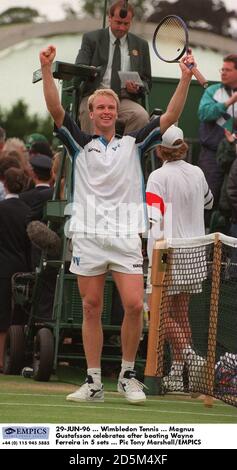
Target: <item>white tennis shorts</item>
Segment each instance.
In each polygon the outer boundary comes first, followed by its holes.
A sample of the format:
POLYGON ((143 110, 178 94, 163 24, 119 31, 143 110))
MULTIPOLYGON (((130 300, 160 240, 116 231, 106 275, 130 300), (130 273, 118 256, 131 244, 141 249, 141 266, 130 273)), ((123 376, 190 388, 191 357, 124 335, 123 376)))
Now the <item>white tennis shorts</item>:
POLYGON ((141 245, 141 240, 139 234, 134 238, 129 239, 123 238, 113 238, 98 236, 91 238, 76 238, 72 240, 73 251, 70 268, 71 272, 78 275, 91 276, 103 274, 109 271, 115 271, 130 274, 143 274, 143 259, 141 245))

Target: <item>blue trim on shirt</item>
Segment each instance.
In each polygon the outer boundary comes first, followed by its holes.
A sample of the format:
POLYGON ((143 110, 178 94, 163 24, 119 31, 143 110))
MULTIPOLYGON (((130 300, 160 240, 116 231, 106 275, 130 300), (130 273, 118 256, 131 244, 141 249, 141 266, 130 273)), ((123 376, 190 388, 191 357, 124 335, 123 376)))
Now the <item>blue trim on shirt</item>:
POLYGON ((161 142, 162 138, 160 130, 160 116, 159 116, 148 123, 146 126, 139 130, 131 133, 129 135, 135 138, 135 142, 138 147, 141 151, 143 153, 144 153, 158 145, 161 142))
POLYGON ((107 147, 109 143, 107 139, 103 136, 99 136, 99 138, 97 135, 97 137, 104 146, 107 147))

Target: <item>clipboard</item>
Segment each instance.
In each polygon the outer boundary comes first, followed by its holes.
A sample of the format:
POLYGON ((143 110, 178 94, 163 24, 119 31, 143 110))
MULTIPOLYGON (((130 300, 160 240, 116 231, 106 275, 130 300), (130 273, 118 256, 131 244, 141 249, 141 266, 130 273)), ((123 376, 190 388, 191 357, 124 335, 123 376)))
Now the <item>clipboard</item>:
POLYGON ((125 86, 126 81, 133 81, 138 85, 142 87, 144 87, 144 85, 138 72, 134 71, 118 71, 119 76, 121 81, 121 88, 126 88, 126 84, 125 86))

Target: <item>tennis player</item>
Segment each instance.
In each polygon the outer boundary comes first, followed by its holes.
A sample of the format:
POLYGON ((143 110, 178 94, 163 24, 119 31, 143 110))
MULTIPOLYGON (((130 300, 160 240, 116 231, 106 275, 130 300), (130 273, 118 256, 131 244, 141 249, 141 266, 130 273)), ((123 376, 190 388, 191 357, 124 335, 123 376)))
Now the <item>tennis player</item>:
POLYGON ((192 73, 185 64, 194 63, 194 58, 191 54, 183 58, 179 65, 181 70, 181 79, 165 113, 142 129, 134 133, 121 137, 115 134, 115 123, 118 115, 119 99, 112 90, 102 89, 96 91, 88 100, 89 113, 94 126, 94 135, 85 134, 64 110, 61 104, 56 86, 52 75, 51 66, 56 54, 55 46, 50 46, 40 52, 44 94, 47 107, 54 120, 57 135, 66 146, 73 162, 73 182, 74 216, 71 223, 73 252, 70 270, 77 275, 80 294, 83 302, 83 321, 82 330, 84 350, 87 362, 87 378, 85 383, 76 391, 68 396, 68 400, 79 402, 84 401, 104 401, 104 393, 101 377, 101 356, 103 341, 103 334, 101 320, 101 313, 103 309, 103 295, 107 271, 111 271, 119 291, 125 312, 121 330, 122 362, 118 383, 118 391, 131 403, 143 403, 146 398, 142 384, 137 380, 134 365, 142 329, 143 289, 143 260, 141 250, 141 240, 139 234, 146 230, 146 208, 143 202, 143 192, 142 175, 139 159, 140 153, 161 140, 161 134, 178 119, 184 107, 192 73))
MULTIPOLYGON (((148 246, 149 268, 147 284, 147 293, 151 294, 150 276, 151 272, 152 252, 155 240, 170 238, 185 238, 200 237, 205 235, 204 216, 204 209, 211 209, 213 204, 213 196, 209 188, 203 172, 200 168, 184 161, 188 150, 188 146, 184 141, 183 130, 172 124, 162 136, 162 142, 157 148, 157 155, 163 163, 162 167, 151 173, 148 179, 146 191, 146 197, 151 228, 149 233, 148 246)), ((183 382, 184 352, 194 354, 191 347, 192 337, 188 316, 190 294, 202 292, 202 281, 206 276, 205 269, 202 274, 194 272, 197 261, 205 263, 205 251, 192 252, 188 251, 184 256, 188 258, 185 269, 185 260, 177 256, 170 260, 170 264, 172 271, 172 276, 175 280, 175 285, 168 288, 169 302, 169 311, 165 326, 167 336, 171 343, 172 355, 172 367, 168 378, 163 381, 170 390, 178 390, 183 391, 183 382), (190 265, 193 266, 190 272, 190 265)))

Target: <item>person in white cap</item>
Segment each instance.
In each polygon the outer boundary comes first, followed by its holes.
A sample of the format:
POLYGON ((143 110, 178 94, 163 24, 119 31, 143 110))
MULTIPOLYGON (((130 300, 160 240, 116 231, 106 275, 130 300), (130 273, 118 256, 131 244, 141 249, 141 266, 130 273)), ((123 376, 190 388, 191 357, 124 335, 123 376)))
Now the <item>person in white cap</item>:
MULTIPOLYGON (((162 136, 162 140, 157 149, 157 155, 163 162, 162 167, 152 172, 147 180, 146 197, 149 218, 151 225, 148 240, 148 249, 149 265, 147 285, 147 294, 151 293, 150 275, 154 240, 170 238, 184 238, 197 237, 205 235, 204 218, 204 209, 211 209, 213 204, 213 196, 209 188, 203 172, 200 168, 184 161, 189 146, 184 142, 183 130, 173 124, 162 136)), ((171 344, 172 356, 172 368, 165 383, 170 390, 178 390, 183 391, 183 373, 184 361, 183 349, 191 350, 192 336, 188 318, 189 294, 201 291, 201 285, 189 276, 189 281, 185 280, 181 285, 169 289, 169 311, 165 334, 171 344), (179 344, 180 336, 182 344, 179 344)))

